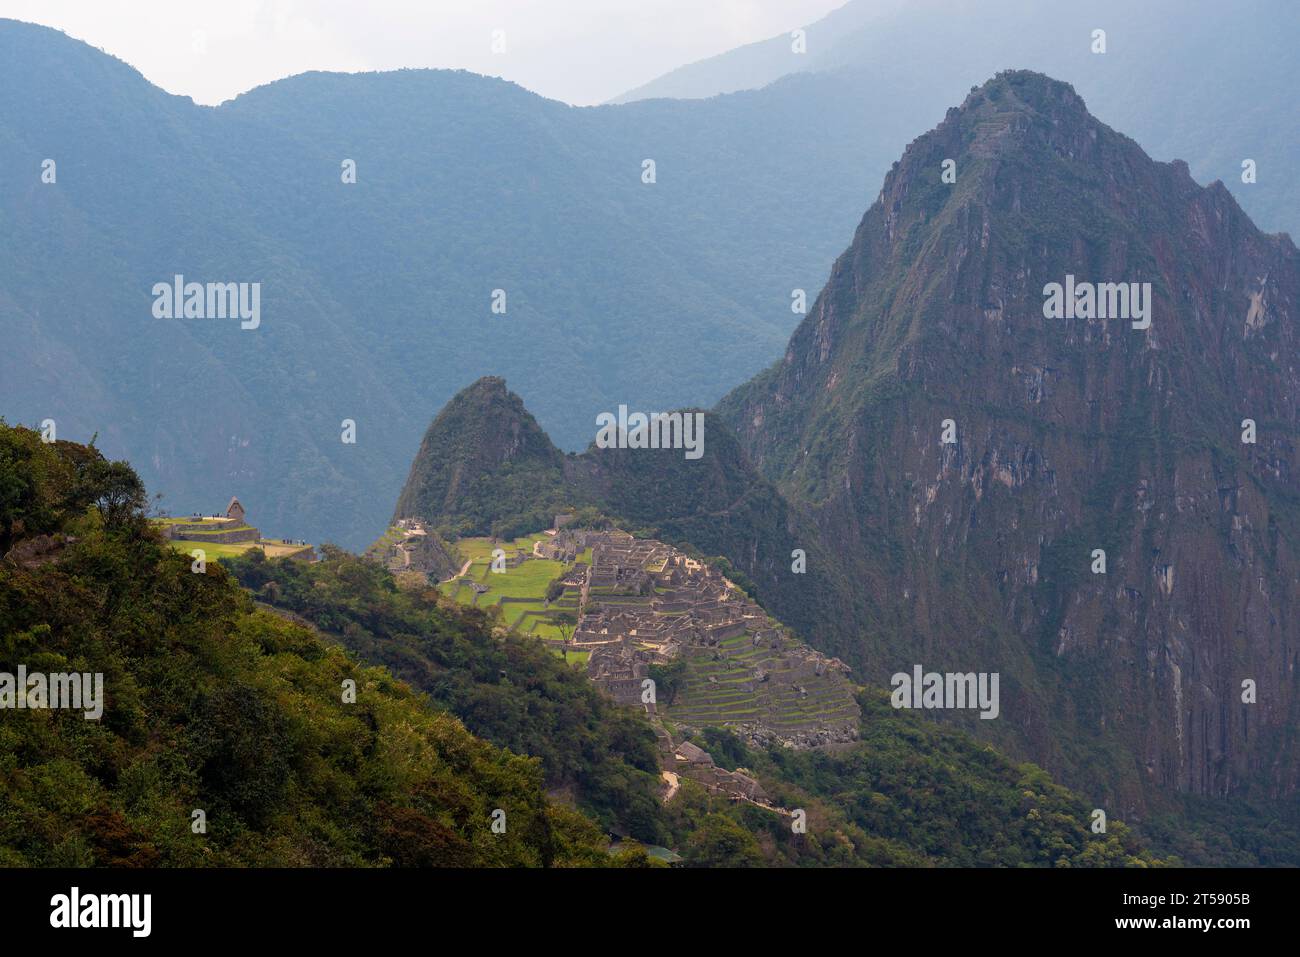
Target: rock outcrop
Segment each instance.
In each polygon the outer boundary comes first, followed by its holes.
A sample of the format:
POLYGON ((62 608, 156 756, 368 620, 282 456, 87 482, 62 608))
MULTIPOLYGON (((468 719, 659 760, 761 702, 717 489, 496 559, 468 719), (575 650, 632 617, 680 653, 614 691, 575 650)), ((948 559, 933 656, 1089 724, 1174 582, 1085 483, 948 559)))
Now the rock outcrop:
MULTIPOLYGON (((1155 163, 1133 142, 1094 119, 1071 87, 1037 74, 1011 71, 975 90, 939 127, 909 145, 778 365, 727 397, 719 408, 752 461, 814 525, 813 533, 868 600, 863 613, 844 624, 823 616, 823 639, 872 682, 919 661, 1003 673, 1003 719, 1025 753, 1134 807, 1145 783, 1204 795, 1293 793, 1297 785, 1296 656, 1300 651, 1300 499, 1297 495, 1300 256, 1288 237, 1258 232, 1220 183, 1201 188, 1181 163, 1155 163), (1049 285, 1078 290, 1074 308, 1053 311, 1049 285), (1149 295, 1146 319, 1126 292, 1149 295)), ((769 594, 778 615, 800 587, 775 555, 741 565, 769 594)))

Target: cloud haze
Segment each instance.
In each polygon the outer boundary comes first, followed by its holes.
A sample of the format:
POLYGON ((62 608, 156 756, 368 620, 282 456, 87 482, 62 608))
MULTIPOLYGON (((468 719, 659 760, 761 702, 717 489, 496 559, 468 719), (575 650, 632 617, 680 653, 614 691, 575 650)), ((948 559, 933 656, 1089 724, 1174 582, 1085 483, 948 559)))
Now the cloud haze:
POLYGON ((346 0, 131 0, 0 0, 0 16, 52 26, 127 61, 158 87, 213 105, 261 84, 309 70, 362 71, 415 67, 460 68, 512 80, 542 95, 580 105, 602 102, 686 63, 811 23, 842 4, 844 0, 555 0, 440 0, 353 2, 346 0), (506 53, 496 55, 491 50, 493 30, 505 31, 506 53))

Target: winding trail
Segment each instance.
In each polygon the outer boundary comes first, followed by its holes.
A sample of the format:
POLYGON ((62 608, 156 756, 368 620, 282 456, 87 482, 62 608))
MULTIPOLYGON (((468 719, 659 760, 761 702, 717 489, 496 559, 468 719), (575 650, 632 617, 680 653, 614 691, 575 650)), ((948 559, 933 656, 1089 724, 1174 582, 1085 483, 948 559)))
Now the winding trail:
POLYGON ((448 583, 464 576, 468 571, 472 564, 472 560, 467 560, 456 575, 455 575, 439 583, 441 584, 448 583))
POLYGON ((679 789, 680 785, 678 774, 665 770, 661 772, 661 778, 668 783, 669 788, 663 799, 663 803, 667 804, 675 795, 679 789))

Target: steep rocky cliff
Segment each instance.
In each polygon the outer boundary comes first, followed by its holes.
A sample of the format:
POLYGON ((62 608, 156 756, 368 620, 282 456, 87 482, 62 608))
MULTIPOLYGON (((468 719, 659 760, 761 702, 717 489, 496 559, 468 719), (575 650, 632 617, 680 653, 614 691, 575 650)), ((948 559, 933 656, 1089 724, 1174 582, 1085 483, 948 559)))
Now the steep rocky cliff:
POLYGON ((704 457, 692 462, 674 450, 595 449, 569 457, 538 441, 517 398, 482 406, 498 419, 465 418, 462 427, 488 443, 459 453, 436 423, 411 473, 474 474, 476 484, 438 480, 417 498, 468 527, 540 517, 557 506, 591 506, 655 537, 726 557, 767 608, 817 648, 850 662, 856 679, 881 688, 919 663, 927 670, 1000 673, 1000 718, 939 714, 1056 771, 1109 807, 1140 816, 1159 792, 1271 798, 1296 792, 1300 494, 1297 488, 1300 256, 1288 237, 1257 231, 1220 183, 1200 187, 1181 163, 1154 163, 1135 143, 1096 120, 1069 86, 1032 73, 1010 71, 977 88, 939 127, 914 141, 894 168, 780 362, 728 396, 706 420, 704 457))
MULTIPOLYGON (((977 89, 934 130, 910 144, 779 363, 726 398, 719 408, 751 460, 815 526, 815 534, 864 596, 868 613, 854 620, 793 621, 815 642, 852 660, 860 675, 882 682, 915 662, 939 669, 1002 671, 1002 719, 1031 755, 1136 804, 1146 783, 1207 795, 1224 795, 1244 786, 1272 795, 1295 791, 1300 592, 1296 317, 1300 302, 1300 256, 1288 237, 1258 231, 1220 183, 1199 187, 1182 163, 1155 163, 1133 142, 1093 118, 1071 87, 1036 74, 1010 71, 977 89), (1103 301, 1049 313, 1047 286, 1149 282, 1149 320, 1120 311, 1119 290, 1101 290, 1103 301), (1242 702, 1246 680, 1257 687, 1256 703, 1242 702)), ((746 570, 788 594, 806 586, 796 577, 774 575, 786 558, 776 554, 746 570)))

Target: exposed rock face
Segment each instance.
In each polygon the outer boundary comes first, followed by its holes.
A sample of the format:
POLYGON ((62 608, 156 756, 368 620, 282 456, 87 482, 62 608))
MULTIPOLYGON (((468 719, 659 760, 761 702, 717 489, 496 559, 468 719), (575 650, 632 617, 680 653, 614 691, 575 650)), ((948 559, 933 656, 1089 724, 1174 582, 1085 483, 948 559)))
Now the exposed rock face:
POLYGON ((409 542, 410 567, 427 575, 434 581, 446 580, 458 572, 458 563, 449 551, 447 545, 439 536, 430 533, 422 536, 416 536, 409 542))
MULTIPOLYGON (((1181 163, 1157 164, 1130 140, 1093 119, 1069 85, 1015 71, 991 80, 905 151, 780 362, 728 396, 706 423, 704 457, 690 462, 677 451, 599 450, 565 457, 537 436, 516 397, 479 404, 489 418, 459 417, 460 429, 484 434, 487 450, 427 438, 422 452, 444 477, 425 486, 447 515, 477 526, 527 517, 537 529, 557 507, 590 505, 664 541, 723 556, 754 583, 763 605, 816 648, 846 660, 858 681, 884 688, 898 671, 999 672, 1001 717, 967 727, 1049 768, 1123 813, 1141 812, 1156 787, 1203 794, 1291 795, 1297 786, 1296 659, 1300 650, 1297 311, 1300 306, 1300 255, 1288 237, 1260 234, 1220 184, 1200 187, 1181 163), (1057 314, 1045 306, 1049 284, 1101 293, 1057 314), (1120 292, 1109 283, 1136 283, 1143 315, 1119 316, 1120 292), (484 476, 493 460, 507 463, 490 482, 484 476), (1242 702, 1246 681, 1256 686, 1256 702, 1242 702)), ((437 512, 398 505, 404 515, 437 512)))
POLYGON ((446 580, 456 574, 460 564, 445 541, 417 518, 404 518, 368 550, 367 555, 382 563, 393 573, 415 572, 434 582, 446 580))
POLYGON ((37 535, 32 538, 21 541, 9 550, 4 556, 4 560, 24 569, 30 570, 58 560, 66 544, 76 540, 72 537, 63 535, 37 535))
MULTIPOLYGON (((1181 164, 1152 162, 1135 143, 1092 118, 1070 87, 1033 73, 1001 73, 907 148, 779 363, 728 397, 718 409, 754 463, 815 526, 813 534, 865 596, 866 606, 854 620, 788 616, 815 643, 851 661, 860 679, 882 682, 914 663, 1003 673, 1002 718, 1032 757, 1139 805, 1144 783, 1219 796, 1244 786, 1276 796, 1297 789, 1296 660, 1300 650, 1300 472, 1298 466, 1300 256, 1288 236, 1260 234, 1219 182, 1202 189, 1181 164), (1151 283, 1150 327, 1125 318, 1046 318, 1044 288, 1071 276, 1079 283, 1151 283), (1257 684, 1258 703, 1243 704, 1243 680, 1257 684), (1256 442, 1243 443, 1246 418, 1255 422, 1256 442), (955 161, 955 184, 941 178, 948 159, 955 161), (1105 574, 1094 572, 1097 548, 1105 551, 1105 574), (955 441, 942 442, 947 419, 955 441)), ((784 618, 803 582, 780 573, 779 557, 732 556, 761 585, 770 582, 771 607, 784 618)))

